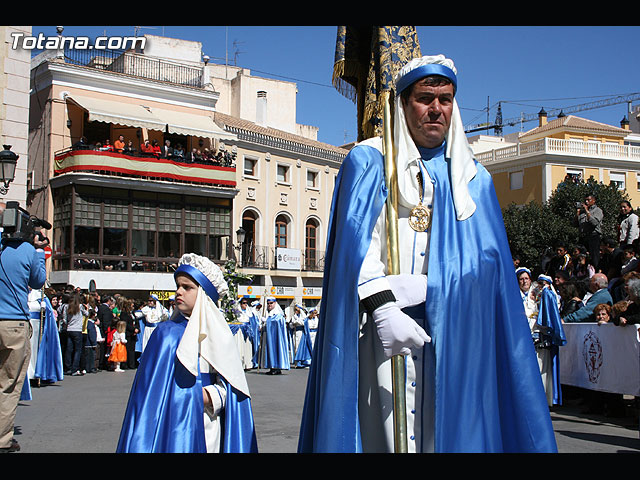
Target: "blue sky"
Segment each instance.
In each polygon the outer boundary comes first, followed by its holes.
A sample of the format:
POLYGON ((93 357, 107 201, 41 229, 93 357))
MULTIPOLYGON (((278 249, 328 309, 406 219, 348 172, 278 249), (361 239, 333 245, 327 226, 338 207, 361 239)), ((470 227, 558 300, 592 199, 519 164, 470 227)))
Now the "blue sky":
MULTIPOLYGON (((585 104, 621 95, 640 93, 640 64, 637 60, 636 47, 640 32, 640 26, 417 26, 422 54, 443 54, 454 60, 458 71, 458 100, 465 126, 487 121, 486 108, 490 106, 489 121, 494 122, 497 102, 502 102, 503 119, 535 114, 542 108, 546 110, 585 104)), ((336 32, 336 26, 142 26, 138 32, 203 42, 203 52, 211 57, 211 62, 222 63, 227 55, 230 63, 251 69, 253 75, 297 82, 297 123, 319 126, 318 140, 336 145, 356 140, 356 112, 354 104, 336 91, 331 84, 336 32)), ((65 26, 64 36, 133 36, 135 26, 65 26)), ((603 108, 580 111, 576 115, 617 126, 627 112, 627 103, 621 103, 603 108)), ((33 26, 33 34, 56 35, 56 26, 33 26)), ((524 132, 536 126, 534 120, 522 125, 524 132)), ((519 126, 504 129, 505 134, 520 130, 519 126)))

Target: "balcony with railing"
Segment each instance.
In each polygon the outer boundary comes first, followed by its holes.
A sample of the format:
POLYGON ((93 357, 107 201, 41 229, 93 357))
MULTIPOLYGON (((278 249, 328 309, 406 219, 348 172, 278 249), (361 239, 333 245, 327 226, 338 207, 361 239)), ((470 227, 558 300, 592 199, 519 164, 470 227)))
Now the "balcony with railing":
POLYGON ((541 155, 571 156, 575 157, 634 162, 640 161, 640 146, 624 145, 591 141, 557 139, 548 137, 535 141, 522 143, 477 154, 476 159, 481 163, 487 166, 520 158, 541 155))
POLYGON ((152 154, 125 154, 107 150, 103 151, 84 146, 62 150, 54 154, 54 177, 70 173, 90 173, 115 177, 209 186, 235 188, 236 182, 235 154, 224 152, 218 155, 206 158, 202 157, 194 158, 187 156, 163 158, 152 154))
MULTIPOLYGON (((259 246, 243 244, 237 259, 239 267, 247 269, 272 270, 277 270, 283 267, 279 267, 275 248, 267 246, 259 246)), ((286 270, 304 272, 323 272, 325 260, 325 251, 314 249, 305 249, 300 251, 300 267, 287 267, 286 270)))
POLYGON ((201 66, 184 65, 157 58, 148 57, 133 51, 102 49, 98 50, 78 49, 69 49, 64 52, 65 63, 94 69, 156 81, 197 88, 203 88, 203 70, 201 66))

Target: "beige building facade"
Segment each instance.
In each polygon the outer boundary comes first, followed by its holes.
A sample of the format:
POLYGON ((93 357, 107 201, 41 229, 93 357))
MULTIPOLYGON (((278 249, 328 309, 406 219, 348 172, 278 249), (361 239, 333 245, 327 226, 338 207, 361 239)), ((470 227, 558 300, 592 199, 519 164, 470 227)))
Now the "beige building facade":
POLYGON ((346 150, 316 141, 317 128, 295 123, 296 86, 292 83, 255 77, 247 69, 209 64, 200 43, 147 35, 144 48, 82 56, 79 52, 47 52, 33 59, 29 130, 29 173, 33 176, 35 188, 27 209, 53 223, 53 250, 49 282, 55 286, 70 284, 84 288, 94 279, 98 290, 143 295, 151 291, 167 294, 174 289, 172 269, 182 253, 193 252, 205 255, 223 265, 229 258, 238 260, 241 271, 255 275, 253 284, 242 288, 240 294, 255 297, 277 295, 284 306, 295 301, 314 306, 320 298, 326 228, 335 178, 346 150), (151 155, 140 151, 146 141, 162 146, 168 139, 170 148, 183 150, 182 156, 151 155), (136 151, 113 151, 113 145, 120 137, 136 151), (241 245, 237 233, 242 227, 246 233, 241 245))
POLYGON ((23 209, 27 199, 27 192, 32 186, 27 167, 28 159, 28 139, 30 52, 25 50, 13 48, 13 34, 31 35, 31 26, 0 26, 0 81, 0 149, 4 149, 4 145, 11 145, 10 150, 18 156, 14 180, 8 187, 6 194, 0 193, 0 202, 17 201, 23 209))

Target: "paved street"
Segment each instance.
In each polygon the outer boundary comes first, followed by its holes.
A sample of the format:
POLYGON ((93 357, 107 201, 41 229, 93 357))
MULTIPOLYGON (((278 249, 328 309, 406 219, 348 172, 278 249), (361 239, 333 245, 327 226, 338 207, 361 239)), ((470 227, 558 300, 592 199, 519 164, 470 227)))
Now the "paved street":
MULTIPOLYGON (((33 389, 33 400, 20 403, 16 423, 16 438, 21 446, 21 453, 111 453, 115 450, 134 371, 126 371, 122 373, 101 372, 80 377, 66 377, 62 382, 33 389)), ((296 451, 301 411, 308 371, 298 369, 285 372, 279 376, 264 375, 265 370, 248 372, 247 376, 252 395, 259 449, 260 453, 292 453, 296 451)), ((638 419, 631 416, 618 419, 580 413, 582 407, 571 399, 565 406, 553 408, 552 418, 560 453, 597 453, 640 452, 640 440, 638 430, 638 419)))

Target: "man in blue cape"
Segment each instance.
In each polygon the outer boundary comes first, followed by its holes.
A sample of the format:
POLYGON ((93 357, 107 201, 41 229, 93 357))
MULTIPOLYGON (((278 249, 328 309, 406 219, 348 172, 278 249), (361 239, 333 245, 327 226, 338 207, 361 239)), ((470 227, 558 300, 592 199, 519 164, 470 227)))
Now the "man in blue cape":
MULTIPOLYGON (((124 453, 258 453, 250 396, 241 360, 231 331, 215 302, 229 290, 219 268, 206 258, 191 254, 184 254, 174 275, 177 283, 185 281, 180 279, 185 276, 197 287, 197 296, 192 310, 186 311, 176 308, 170 319, 158 325, 146 346, 136 373, 125 415, 116 452, 124 453), (211 405, 205 405, 204 396, 211 398, 211 405)), ((177 305, 184 305, 179 287, 176 296, 177 305)))
POLYGON ((396 96, 394 112, 394 144, 398 177, 398 235, 401 275, 386 276, 386 191, 381 138, 373 138, 356 145, 345 159, 336 182, 329 227, 321 313, 306 394, 298 450, 302 452, 393 452, 393 397, 391 383, 391 356, 405 354, 408 452, 557 452, 557 448, 534 349, 519 291, 501 213, 490 175, 475 159, 467 142, 455 97, 458 77, 452 61, 439 55, 411 60, 396 78, 396 96))

